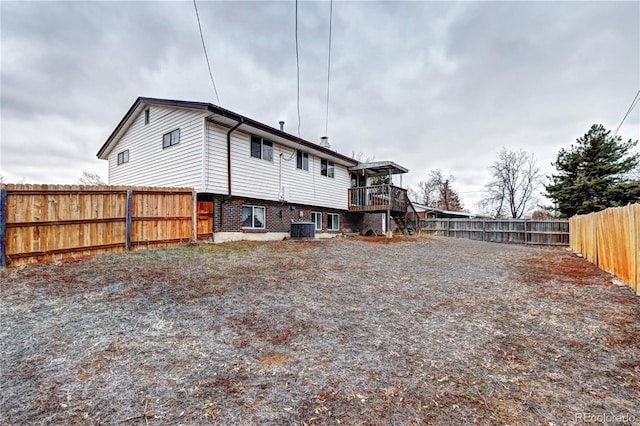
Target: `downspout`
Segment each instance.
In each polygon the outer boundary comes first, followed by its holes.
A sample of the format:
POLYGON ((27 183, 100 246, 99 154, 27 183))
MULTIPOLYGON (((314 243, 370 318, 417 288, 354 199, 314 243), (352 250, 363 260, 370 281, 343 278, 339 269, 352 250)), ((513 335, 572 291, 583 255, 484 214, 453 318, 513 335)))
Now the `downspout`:
POLYGON ((232 171, 231 162, 231 133, 243 124, 243 118, 240 118, 239 122, 234 126, 227 131, 227 159, 228 189, 228 193, 226 199, 221 200, 220 207, 220 228, 224 230, 224 206, 226 201, 231 197, 232 193, 232 184, 231 169, 232 171))
POLYGON ((208 184, 207 167, 208 169, 208 159, 207 155, 208 155, 207 147, 208 143, 207 122, 207 117, 203 117, 203 124, 202 135, 203 133, 202 142, 202 160, 201 183, 201 192, 206 192, 208 184))
POLYGON ((227 135, 227 163, 228 185, 228 197, 231 197, 232 193, 232 189, 231 166, 231 133, 243 124, 243 120, 244 119, 240 118, 239 122, 234 126, 228 130, 227 135))

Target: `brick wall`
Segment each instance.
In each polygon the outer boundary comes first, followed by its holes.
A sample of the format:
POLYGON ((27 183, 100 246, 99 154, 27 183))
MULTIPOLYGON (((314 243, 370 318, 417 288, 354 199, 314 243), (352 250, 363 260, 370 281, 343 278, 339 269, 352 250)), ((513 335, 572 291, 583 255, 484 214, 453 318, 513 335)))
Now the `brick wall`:
POLYGON ((299 205, 269 201, 234 197, 227 200, 225 196, 202 194, 198 198, 210 200, 214 203, 214 232, 253 232, 257 233, 272 232, 290 232, 290 226, 292 222, 313 222, 312 212, 322 212, 322 232, 334 232, 327 231, 328 213, 335 213, 340 214, 340 231, 345 231, 344 224, 344 212, 339 210, 299 205), (242 206, 252 206, 265 207, 265 229, 248 229, 242 227, 242 206))

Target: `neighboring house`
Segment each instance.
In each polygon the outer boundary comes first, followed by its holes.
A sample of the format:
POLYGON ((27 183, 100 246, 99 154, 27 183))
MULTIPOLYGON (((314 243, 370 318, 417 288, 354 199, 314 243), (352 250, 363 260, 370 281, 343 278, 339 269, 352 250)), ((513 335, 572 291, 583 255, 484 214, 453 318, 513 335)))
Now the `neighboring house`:
POLYGON ((292 222, 313 222, 317 237, 329 237, 341 232, 364 232, 372 227, 376 232, 384 231, 380 214, 384 212, 387 230, 391 220, 406 216, 406 190, 390 185, 366 187, 367 179, 384 174, 406 173, 406 169, 389 162, 362 164, 349 157, 220 107, 207 103, 148 98, 138 98, 96 155, 109 162, 109 185, 192 187, 197 192, 199 216, 211 219, 199 231, 200 236, 217 242, 244 239, 280 239, 289 235, 292 222))
POLYGON ((446 218, 460 219, 471 218, 482 218, 486 216, 484 216, 466 212, 454 211, 450 211, 429 207, 425 205, 417 203, 414 203, 415 208, 419 217, 423 219, 446 218))

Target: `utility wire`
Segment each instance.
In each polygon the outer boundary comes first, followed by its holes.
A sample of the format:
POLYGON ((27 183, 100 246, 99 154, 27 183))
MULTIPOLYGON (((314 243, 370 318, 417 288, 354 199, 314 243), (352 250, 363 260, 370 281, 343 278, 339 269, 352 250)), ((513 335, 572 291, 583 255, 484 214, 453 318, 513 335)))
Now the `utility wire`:
POLYGON ((616 137, 618 131, 621 127, 624 122, 635 106, 637 105, 640 100, 640 89, 639 89, 634 98, 626 113, 621 122, 616 129, 614 133, 613 137, 616 137))
POLYGON ((329 28, 329 33, 328 56, 327 81, 326 107, 326 113, 325 136, 329 137, 328 136, 329 112, 330 86, 331 57, 332 35, 332 10, 333 0, 330 0, 330 5, 329 28))
POLYGON ((221 106, 220 100, 219 98, 217 89, 215 84, 213 75, 209 59, 207 52, 202 30, 201 24, 197 7, 196 0, 193 0, 193 3, 197 19, 203 49, 207 65, 210 78, 213 88, 215 96, 216 97, 218 106, 221 106))
POLYGON ((298 125, 297 123, 298 137, 300 138, 300 104, 300 76, 299 57, 298 34, 298 0, 295 0, 295 39, 296 57, 297 79, 297 109, 298 125))

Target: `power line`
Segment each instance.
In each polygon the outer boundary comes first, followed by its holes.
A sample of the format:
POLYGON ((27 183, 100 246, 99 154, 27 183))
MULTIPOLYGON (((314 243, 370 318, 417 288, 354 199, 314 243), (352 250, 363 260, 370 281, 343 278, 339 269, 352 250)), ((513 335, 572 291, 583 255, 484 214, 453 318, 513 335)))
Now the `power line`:
POLYGON ((639 89, 634 98, 626 113, 623 118, 621 122, 616 129, 614 133, 613 137, 616 137, 618 131, 628 116, 636 105, 637 105, 640 100, 640 89, 639 89))
POLYGON ((326 117, 325 132, 325 136, 328 136, 329 111, 330 86, 331 57, 332 33, 332 8, 333 0, 330 0, 330 6, 329 29, 329 34, 328 57, 327 82, 326 107, 326 117))
POLYGON ((295 0, 295 39, 296 57, 297 79, 297 111, 298 123, 297 127, 298 133, 298 137, 300 137, 300 128, 301 124, 300 115, 300 77, 299 58, 298 35, 298 0, 295 0))
POLYGON ((217 89, 215 84, 209 59, 207 52, 205 43, 202 30, 201 24, 197 7, 196 0, 193 0, 193 3, 197 19, 203 49, 207 65, 210 78, 213 88, 215 96, 216 97, 218 106, 221 106, 220 100, 219 98, 217 89))

